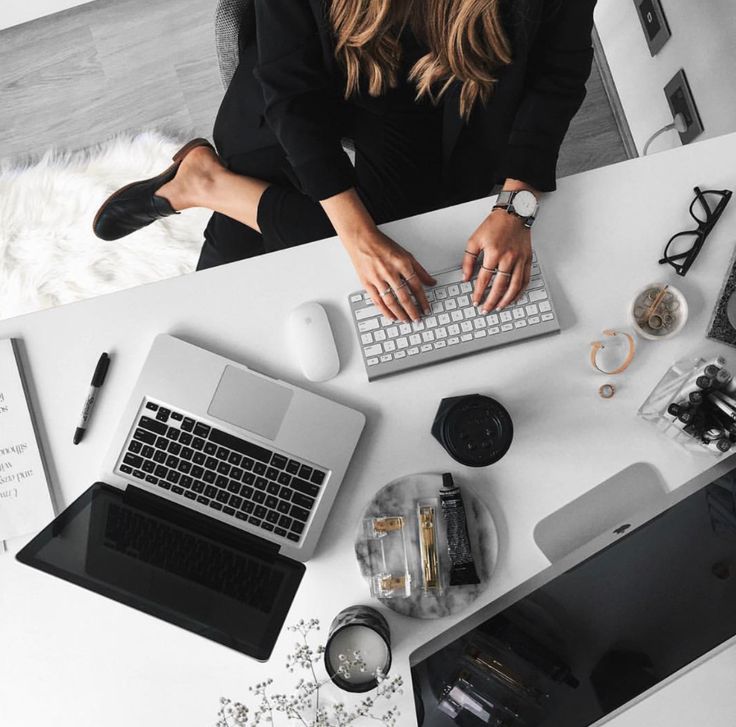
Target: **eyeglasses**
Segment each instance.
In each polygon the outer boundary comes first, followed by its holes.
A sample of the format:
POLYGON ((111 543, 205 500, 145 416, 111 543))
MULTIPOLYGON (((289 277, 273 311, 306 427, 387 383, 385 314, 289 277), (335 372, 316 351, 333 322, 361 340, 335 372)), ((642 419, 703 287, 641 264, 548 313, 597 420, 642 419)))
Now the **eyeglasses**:
POLYGON ((707 237, 722 214, 732 195, 732 190, 708 190, 702 191, 696 186, 694 190, 696 195, 689 208, 690 214, 697 224, 697 228, 693 230, 682 231, 671 237, 664 249, 663 257, 659 260, 660 264, 669 263, 678 275, 683 276, 687 273, 702 247, 707 237))

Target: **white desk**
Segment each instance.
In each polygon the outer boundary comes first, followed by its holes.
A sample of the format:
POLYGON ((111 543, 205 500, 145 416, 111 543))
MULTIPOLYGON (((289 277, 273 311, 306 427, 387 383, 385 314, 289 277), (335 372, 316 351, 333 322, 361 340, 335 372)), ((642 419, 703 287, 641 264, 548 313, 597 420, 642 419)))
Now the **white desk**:
MULTIPOLYGON (((493 510, 500 532, 500 557, 491 588, 476 608, 491 603, 549 565, 532 540, 533 527, 540 519, 634 461, 651 462, 673 490, 714 463, 710 458, 689 456, 635 418, 636 409, 672 361, 690 352, 720 350, 736 362, 733 351, 705 340, 704 331, 733 246, 736 209, 728 209, 686 279, 676 281, 690 301, 691 318, 682 334, 668 343, 643 343, 631 369, 619 377, 616 398, 603 402, 595 391, 604 378, 590 370, 586 358, 590 344, 605 327, 625 325, 628 299, 643 283, 675 277, 656 263, 666 238, 689 223, 687 211, 693 184, 733 188, 736 134, 564 179, 547 200, 534 233, 560 313, 562 334, 367 384, 346 312, 345 298, 356 286, 354 273, 335 239, 0 323, 0 335, 23 338, 57 494, 65 506, 97 478, 104 449, 155 333, 167 331, 295 383, 302 378, 286 348, 281 322, 293 305, 312 298, 324 302, 330 314, 342 362, 341 375, 324 385, 304 385, 366 412, 368 425, 286 624, 303 617, 319 617, 325 629, 341 607, 370 600, 352 554, 353 530, 361 509, 380 486, 404 472, 452 470, 484 497, 493 510), (512 413, 516 438, 507 456, 488 470, 465 470, 450 461, 428 431, 440 397, 477 391, 496 395, 512 413), (73 429, 95 360, 103 349, 115 356, 89 432, 82 446, 72 446, 73 429)), ((214 643, 19 564, 8 554, 0 558, 0 641, 4 676, 0 680, 0 724, 10 727, 31 725, 128 727, 133 724, 212 725, 220 695, 248 699, 247 685, 271 674, 286 686, 293 682, 283 671, 283 657, 294 639, 284 630, 270 662, 264 666, 214 643)), ((736 715, 734 692, 709 686, 736 669, 734 648, 682 678, 687 690, 674 683, 610 723, 688 725, 698 693, 721 700, 709 727, 732 724, 736 715), (710 668, 708 680, 697 676, 710 668)), ((458 259, 468 236, 489 207, 486 200, 391 224, 387 231, 417 254, 430 270, 447 267, 458 259)), ((408 681, 411 653, 466 616, 430 622, 410 621, 387 611, 394 638, 394 669, 408 681)), ((411 688, 400 699, 402 726, 414 724, 411 688)))

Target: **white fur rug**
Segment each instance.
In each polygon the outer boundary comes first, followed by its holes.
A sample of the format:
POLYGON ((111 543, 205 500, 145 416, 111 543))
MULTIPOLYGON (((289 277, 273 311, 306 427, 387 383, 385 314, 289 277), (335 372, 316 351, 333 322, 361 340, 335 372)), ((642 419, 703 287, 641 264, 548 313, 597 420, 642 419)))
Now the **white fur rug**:
POLYGON ((203 231, 210 214, 206 209, 189 210, 157 222, 117 242, 103 242, 92 234, 92 220, 99 206, 111 192, 126 183, 153 176, 166 168, 182 142, 155 132, 146 132, 136 135, 122 135, 87 151, 70 154, 48 151, 38 163, 20 168, 0 165, 0 318, 6 318, 194 271, 203 239, 203 231))

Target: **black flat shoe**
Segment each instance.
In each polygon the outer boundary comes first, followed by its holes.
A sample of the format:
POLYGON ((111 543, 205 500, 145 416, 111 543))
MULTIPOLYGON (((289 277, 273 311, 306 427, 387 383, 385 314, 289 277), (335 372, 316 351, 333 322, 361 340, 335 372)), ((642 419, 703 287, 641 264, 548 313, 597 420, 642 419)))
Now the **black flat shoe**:
POLYGON ((93 232, 97 237, 107 241, 117 240, 148 225, 157 220, 178 213, 164 197, 156 195, 155 191, 175 177, 181 163, 190 151, 198 147, 205 146, 215 151, 211 144, 206 139, 198 138, 187 143, 173 157, 174 163, 158 176, 129 184, 116 191, 101 205, 93 221, 93 232))

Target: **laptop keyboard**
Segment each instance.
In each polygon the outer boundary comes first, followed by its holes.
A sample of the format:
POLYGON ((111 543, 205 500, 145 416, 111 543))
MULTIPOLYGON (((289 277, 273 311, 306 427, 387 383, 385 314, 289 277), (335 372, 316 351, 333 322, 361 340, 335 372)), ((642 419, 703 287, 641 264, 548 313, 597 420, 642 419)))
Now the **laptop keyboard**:
POLYGON ((118 467, 120 473, 166 490, 184 499, 196 502, 241 522, 245 522, 292 543, 299 543, 327 475, 326 470, 226 432, 169 407, 148 400, 142 409, 130 440, 118 467))
POLYGON ((464 282, 462 268, 457 268, 436 274, 437 285, 425 291, 432 311, 415 322, 392 321, 382 316, 366 291, 357 291, 349 296, 352 317, 369 381, 395 373, 547 334, 558 332, 560 328, 536 254, 533 252, 530 283, 514 303, 503 310, 484 314, 472 304, 472 295, 475 279, 464 282))
POLYGON ((105 530, 105 545, 121 553, 235 599, 265 613, 270 613, 283 581, 283 574, 262 562, 240 554, 139 512, 116 505, 110 505, 105 530))

